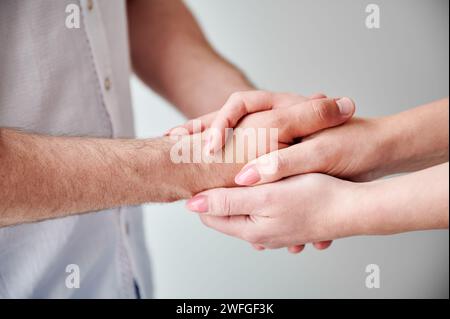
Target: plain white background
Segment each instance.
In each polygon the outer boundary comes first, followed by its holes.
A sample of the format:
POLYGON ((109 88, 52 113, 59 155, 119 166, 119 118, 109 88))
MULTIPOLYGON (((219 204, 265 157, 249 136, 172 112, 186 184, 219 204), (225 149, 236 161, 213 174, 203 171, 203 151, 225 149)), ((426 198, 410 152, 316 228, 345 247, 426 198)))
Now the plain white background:
MULTIPOLYGON (((449 34, 448 0, 423 1, 417 0, 362 1, 348 0, 192 0, 187 1, 213 44, 219 51, 245 71, 258 87, 278 91, 288 91, 309 94, 320 91, 333 96, 349 95, 357 102, 358 116, 380 116, 398 112, 448 95, 449 34), (381 11, 381 29, 371 31, 365 27, 365 7, 370 3, 379 4, 381 11)), ((309 247, 300 255, 290 255, 285 250, 256 252, 247 244, 205 228, 194 214, 184 210, 184 203, 145 206, 146 224, 154 274, 156 298, 278 298, 385 297, 449 297, 449 231, 419 232, 386 237, 362 237, 339 240, 327 251, 319 252, 309 247), (365 266, 373 262, 381 267, 381 289, 367 289, 365 285, 365 266)), ((138 137, 153 137, 184 121, 183 117, 172 107, 133 78, 132 89, 138 137)))

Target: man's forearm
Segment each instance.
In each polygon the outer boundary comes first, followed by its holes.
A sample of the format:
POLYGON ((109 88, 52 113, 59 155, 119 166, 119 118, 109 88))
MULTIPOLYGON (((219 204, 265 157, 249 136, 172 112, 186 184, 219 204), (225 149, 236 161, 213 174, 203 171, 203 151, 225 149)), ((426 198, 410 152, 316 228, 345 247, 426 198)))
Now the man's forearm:
POLYGON ((252 88, 246 78, 239 70, 224 59, 210 46, 192 15, 181 0, 128 0, 128 13, 131 55, 134 70, 143 81, 175 105, 188 117, 196 117, 216 110, 221 107, 231 93, 252 88))
POLYGON ((379 176, 405 172, 410 172, 422 169, 448 161, 449 129, 448 119, 449 117, 449 103, 447 98, 391 116, 377 120, 379 129, 376 131, 378 136, 373 136, 381 147, 376 151, 380 153, 374 157, 382 157, 379 161, 379 176))
POLYGON ((0 226, 4 226, 36 221, 79 213, 127 205, 132 205, 149 202, 167 202, 189 197, 205 188, 224 186, 232 183, 233 175, 239 168, 229 164, 174 164, 170 158, 170 150, 175 143, 168 138, 145 140, 120 140, 66 137, 56 137, 28 134, 6 129, 0 129, 0 213, 0 226))

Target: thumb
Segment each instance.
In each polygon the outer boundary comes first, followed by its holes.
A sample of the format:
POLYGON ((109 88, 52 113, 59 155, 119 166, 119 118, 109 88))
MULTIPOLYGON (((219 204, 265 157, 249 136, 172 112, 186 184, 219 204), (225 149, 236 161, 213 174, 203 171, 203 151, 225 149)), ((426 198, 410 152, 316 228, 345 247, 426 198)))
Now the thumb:
POLYGON ((324 129, 336 126, 342 124, 351 118, 355 112, 355 104, 350 98, 346 97, 335 99, 324 98, 320 99, 313 99, 290 107, 286 109, 279 109, 280 115, 284 120, 287 126, 287 127, 284 133, 283 139, 291 140, 295 138, 307 136, 324 129))
POLYGON ((257 209, 263 198, 261 192, 256 191, 259 188, 241 188, 238 187, 234 188, 218 188, 205 191, 188 200, 186 204, 187 209, 204 215, 217 216, 229 216, 252 215, 256 208, 257 209))
POLYGON ((326 156, 323 151, 317 151, 317 146, 315 140, 310 140, 279 150, 264 155, 246 164, 236 176, 235 181, 236 184, 246 186, 263 184, 273 182, 289 176, 320 171, 320 165, 323 161, 322 156, 326 156))

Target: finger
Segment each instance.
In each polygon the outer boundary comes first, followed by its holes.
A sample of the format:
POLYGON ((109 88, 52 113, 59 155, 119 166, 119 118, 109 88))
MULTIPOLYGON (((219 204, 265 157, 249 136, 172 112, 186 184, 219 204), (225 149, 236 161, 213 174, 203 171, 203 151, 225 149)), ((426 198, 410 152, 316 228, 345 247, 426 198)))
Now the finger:
POLYGON ((303 251, 305 247, 305 245, 297 245, 289 247, 288 246, 288 251, 293 254, 297 254, 303 251))
POLYGON ((264 91, 245 91, 243 92, 237 92, 232 94, 218 113, 211 126, 211 134, 208 139, 208 143, 205 147, 205 152, 213 153, 219 150, 225 144, 225 128, 234 128, 240 119, 246 115, 252 113, 271 109, 273 107, 274 103, 275 94, 264 91))
POLYGON ((325 166, 327 149, 324 149, 315 139, 296 144, 289 147, 272 152, 259 157, 247 163, 235 177, 235 183, 243 186, 258 185, 273 182, 289 176, 308 173, 324 171, 325 166))
POLYGON ((351 118, 355 111, 355 104, 350 98, 344 97, 337 100, 325 98, 319 99, 312 99, 300 104, 291 106, 289 108, 277 110, 281 119, 281 121, 286 123, 285 132, 283 132, 283 137, 292 140, 298 137, 302 137, 310 135, 324 129, 336 126, 342 124, 351 118))
POLYGON ((322 93, 316 93, 314 94, 313 94, 308 98, 313 99, 319 99, 326 98, 328 97, 324 94, 322 93))
POLYGON ((209 128, 217 114, 217 112, 212 112, 194 119, 190 120, 184 124, 173 128, 167 131, 164 135, 168 136, 173 135, 171 136, 189 135, 202 132, 209 128))
POLYGON ((198 213, 207 214, 213 216, 225 216, 250 215, 255 211, 264 198, 262 191, 258 191, 260 187, 255 188, 222 188, 212 189, 201 193, 188 200, 186 204, 187 209, 198 213))
POLYGON ((316 249, 321 250, 323 250, 329 248, 331 246, 332 242, 331 240, 327 241, 323 241, 315 243, 313 243, 313 245, 316 249))
POLYGON ((200 215, 200 218, 204 225, 215 230, 227 235, 238 238, 248 241, 248 236, 246 235, 255 230, 256 226, 247 216, 230 216, 226 217, 220 216, 200 215))

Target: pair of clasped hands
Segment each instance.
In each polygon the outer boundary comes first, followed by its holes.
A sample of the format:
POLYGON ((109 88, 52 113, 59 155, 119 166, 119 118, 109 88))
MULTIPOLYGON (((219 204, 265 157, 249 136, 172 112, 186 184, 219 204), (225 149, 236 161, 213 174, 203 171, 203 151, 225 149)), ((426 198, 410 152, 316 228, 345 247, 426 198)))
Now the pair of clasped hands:
MULTIPOLYGON (((300 95, 259 91, 246 91, 232 94, 220 111, 197 118, 201 121, 201 131, 208 136, 204 151, 212 155, 227 147, 226 128, 278 129, 277 150, 249 160, 235 176, 234 181, 237 187, 208 189, 187 200, 186 208, 198 214, 205 225, 226 234, 248 241, 258 250, 286 248, 292 253, 300 253, 309 242, 318 250, 328 248, 334 239, 358 235, 377 234, 386 234, 410 230, 415 228, 407 218, 383 210, 380 197, 384 197, 385 202, 395 202, 396 192, 411 181, 404 179, 394 183, 389 188, 375 179, 397 172, 391 169, 400 162, 392 156, 393 150, 398 148, 389 137, 397 131, 401 121, 396 118, 365 119, 354 118, 355 104, 349 97, 331 98, 321 94, 305 97, 300 95), (401 222, 393 219, 390 225, 385 223, 386 218, 393 215, 403 218, 401 222), (207 131, 219 133, 207 135, 207 131)), ((170 131, 168 135, 181 135, 197 133, 192 120, 187 123, 170 131)), ((448 114, 448 107, 440 107, 436 114, 448 114)), ((428 107, 417 111, 420 120, 423 110, 432 109, 428 107)), ((412 164, 404 162, 408 170, 412 164)), ((404 120, 405 127, 411 126, 404 120)))
MULTIPOLYGON (((262 91, 247 91, 232 94, 221 110, 198 118, 201 122, 203 131, 214 128, 216 132, 224 133, 226 128, 241 127, 268 128, 278 128, 279 151, 264 155, 247 163, 235 177, 235 183, 243 187, 211 189, 196 195, 187 202, 187 208, 198 213, 204 224, 226 234, 249 241, 257 249, 288 247, 290 252, 297 253, 302 251, 306 243, 313 242, 316 248, 324 249, 330 246, 332 239, 348 235, 340 223, 338 215, 347 214, 344 204, 348 205, 348 194, 352 193, 352 183, 328 175, 358 179, 365 178, 366 171, 359 159, 364 152, 363 145, 352 146, 359 134, 372 125, 362 120, 352 120, 343 127, 338 126, 351 119, 355 111, 355 105, 350 98, 328 98, 322 94, 316 94, 310 97, 291 94, 281 94, 262 91), (266 166, 271 160, 276 153, 277 164, 274 170, 258 169, 259 162, 266 166), (303 138, 300 143, 294 144, 299 138, 303 138)), ((211 134, 205 148, 206 152, 217 152, 222 148, 225 140, 221 134, 211 134)), ((192 134, 194 129, 192 119, 182 127, 192 134)), ((169 134, 176 134, 180 131, 178 127, 169 134)))

